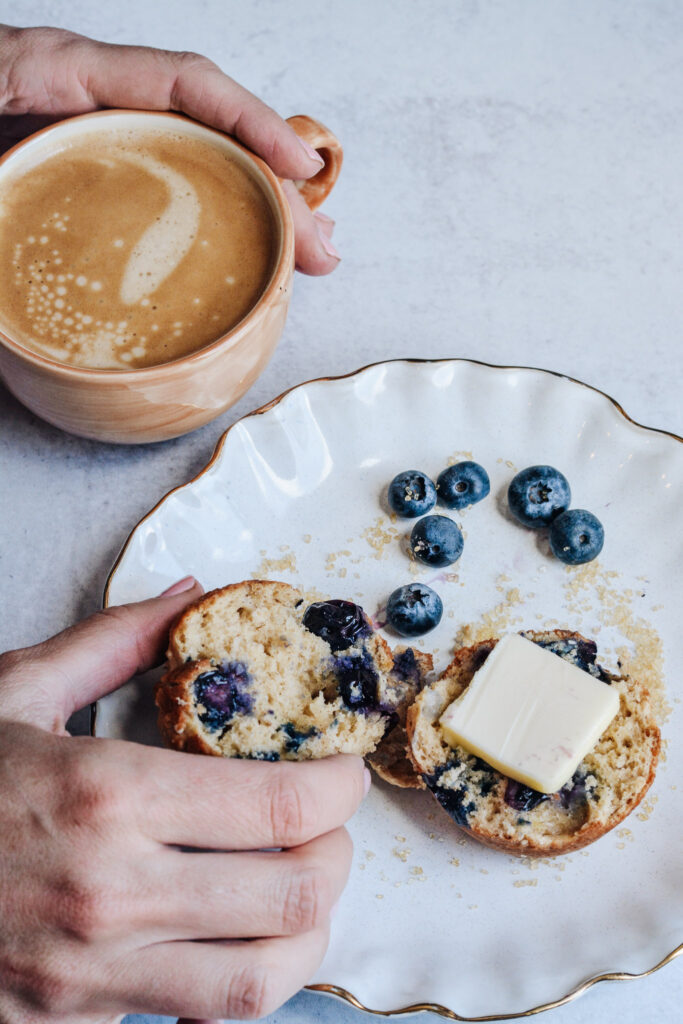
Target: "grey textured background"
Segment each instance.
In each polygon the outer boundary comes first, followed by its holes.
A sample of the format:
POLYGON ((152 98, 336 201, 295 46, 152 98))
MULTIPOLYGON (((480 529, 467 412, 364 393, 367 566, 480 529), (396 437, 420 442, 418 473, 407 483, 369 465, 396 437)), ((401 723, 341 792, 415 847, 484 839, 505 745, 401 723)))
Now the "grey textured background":
MULTIPOLYGON (((398 356, 468 356, 492 362, 534 365, 564 372, 606 390, 639 422, 681 433, 683 225, 683 6, 675 0, 481 0, 289 0, 144 2, 125 0, 110 5, 82 0, 0 1, 0 21, 59 25, 114 42, 136 42, 203 52, 285 115, 307 111, 330 125, 345 144, 345 170, 326 211, 338 221, 335 238, 344 259, 332 278, 298 279, 285 335, 268 369, 238 406, 190 437, 143 448, 117 448, 69 437, 35 419, 0 387, 0 647, 17 646, 42 639, 97 607, 108 570, 132 526, 165 491, 195 474, 207 461, 219 436, 237 417, 303 379, 347 372, 371 361, 398 356)), ((683 1000, 683 965, 679 962, 644 982, 603 986, 548 1017, 556 1023, 678 1021, 683 1000)), ((323 997, 304 992, 268 1019, 272 1023, 366 1021, 367 1016, 323 997)))

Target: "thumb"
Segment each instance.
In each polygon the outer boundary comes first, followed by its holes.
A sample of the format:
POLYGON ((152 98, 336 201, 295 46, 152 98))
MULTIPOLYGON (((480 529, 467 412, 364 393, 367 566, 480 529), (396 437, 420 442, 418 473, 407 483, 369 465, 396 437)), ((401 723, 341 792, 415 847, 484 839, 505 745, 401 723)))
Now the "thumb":
POLYGON ((189 577, 176 584, 159 597, 133 604, 114 606, 99 612, 42 643, 0 656, 0 682, 2 717, 27 721, 52 731, 62 731, 71 714, 121 685, 134 675, 154 667, 163 659, 169 630, 174 620, 187 605, 201 596, 203 590, 194 578, 189 577))

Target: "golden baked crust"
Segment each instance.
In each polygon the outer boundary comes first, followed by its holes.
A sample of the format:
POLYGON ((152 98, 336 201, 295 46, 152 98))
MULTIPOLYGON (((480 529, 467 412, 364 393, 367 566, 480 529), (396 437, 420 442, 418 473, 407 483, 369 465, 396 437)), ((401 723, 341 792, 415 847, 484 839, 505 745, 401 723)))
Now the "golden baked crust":
POLYGON ((449 748, 437 723, 445 708, 462 693, 497 642, 496 637, 459 650, 438 681, 425 688, 408 711, 406 725, 411 760, 428 787, 460 827, 484 844, 518 855, 547 856, 568 853, 590 844, 620 823, 638 805, 652 783, 660 750, 660 735, 645 687, 627 677, 612 675, 594 665, 595 645, 577 633, 567 630, 523 633, 527 638, 565 653, 561 655, 578 664, 577 658, 593 665, 592 672, 619 691, 621 709, 591 752, 584 759, 571 783, 549 798, 541 798, 535 806, 524 807, 524 798, 535 792, 512 782, 514 806, 505 800, 510 780, 461 748, 449 748))
POLYGON ((211 662, 208 658, 197 662, 189 662, 164 675, 155 690, 155 700, 159 711, 158 722, 160 732, 169 745, 177 749, 193 753, 211 754, 221 756, 221 751, 208 741, 206 731, 201 728, 195 712, 192 686, 198 671, 202 672, 211 670, 211 662))

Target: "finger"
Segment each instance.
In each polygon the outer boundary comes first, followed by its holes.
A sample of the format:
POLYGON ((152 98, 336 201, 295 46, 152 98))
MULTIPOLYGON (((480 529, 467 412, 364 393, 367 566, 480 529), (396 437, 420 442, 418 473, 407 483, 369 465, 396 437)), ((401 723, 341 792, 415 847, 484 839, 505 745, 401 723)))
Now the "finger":
POLYGON ((283 185, 291 208, 295 231, 295 261, 297 269, 309 275, 318 276, 330 273, 340 262, 341 257, 330 239, 331 230, 321 224, 320 217, 314 215, 292 182, 286 181, 283 185))
POLYGON ((135 955, 117 964, 116 984, 119 989, 119 1003, 129 1006, 132 1012, 214 1018, 245 1019, 261 1018, 274 1011, 309 981, 321 963, 327 946, 329 936, 327 927, 295 936, 233 943, 172 942, 150 946, 136 951, 135 955))
POLYGON ((97 44, 93 54, 85 54, 81 77, 95 105, 181 111, 204 123, 236 137, 265 160, 277 175, 288 178, 308 178, 317 173, 323 165, 323 160, 276 112, 220 70, 213 62, 197 54, 181 53, 138 47, 97 44))
POLYGON ((314 761, 276 763, 212 757, 198 757, 178 752, 141 747, 136 753, 146 812, 143 827, 149 837, 163 843, 209 849, 248 850, 299 846, 344 824, 352 816, 366 793, 366 772, 361 758, 351 755, 339 755, 314 761))
POLYGON ((193 854, 169 851, 159 864, 164 879, 155 908, 155 920, 148 924, 160 938, 193 939, 256 938, 296 934, 325 926, 332 908, 338 901, 347 880, 351 864, 353 848, 347 829, 340 828, 291 850, 282 852, 208 853, 193 854))
POLYGON ((308 178, 320 171, 323 159, 274 111, 221 71, 213 62, 197 54, 167 51, 145 47, 104 44, 64 30, 48 28, 6 29, 0 36, 0 56, 11 71, 7 80, 15 85, 4 106, 11 114, 69 115, 105 107, 180 111, 222 131, 234 135, 266 160, 276 174, 288 178, 308 178))
POLYGON ((66 116, 106 107, 179 111, 238 138, 264 159, 278 176, 296 179, 312 177, 322 168, 323 160, 277 113, 221 71, 213 62, 197 54, 167 51, 146 47, 103 44, 64 30, 48 28, 6 29, 0 35, 0 63, 11 69, 7 79, 15 86, 4 102, 5 111, 15 114, 66 116))
POLYGON ((71 714, 122 684, 136 674, 152 667, 162 661, 171 624, 186 605, 202 596, 202 588, 192 577, 173 586, 166 595, 134 604, 110 607, 38 645, 1 656, 0 663, 3 697, 3 714, 53 729, 56 712, 65 722, 71 714), (49 722, 41 720, 46 714, 49 722))

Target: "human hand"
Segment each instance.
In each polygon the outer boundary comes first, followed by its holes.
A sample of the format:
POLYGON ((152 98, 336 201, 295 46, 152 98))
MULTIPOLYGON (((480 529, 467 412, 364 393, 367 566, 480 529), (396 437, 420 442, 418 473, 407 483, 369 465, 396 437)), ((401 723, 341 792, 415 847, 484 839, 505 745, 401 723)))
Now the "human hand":
POLYGON ((272 763, 204 757, 113 740, 69 736, 64 725, 71 714, 161 660, 171 622, 202 590, 192 579, 176 585, 159 598, 101 612, 44 643, 0 656, 0 1022, 9 1024, 110 1024, 129 1012, 211 1018, 257 1018, 271 1012, 311 978, 327 946, 329 915, 345 884, 351 860, 351 842, 343 826, 363 798, 366 776, 360 758, 342 755, 318 761, 272 763))
POLYGON ((312 213, 291 181, 313 177, 323 166, 320 156, 273 110, 225 74, 210 60, 194 53, 165 51, 146 47, 113 45, 94 41, 65 30, 49 28, 19 29, 0 25, 0 153, 41 126, 64 117, 88 112, 104 107, 116 107, 179 111, 235 137, 264 159, 283 182, 293 215, 295 231, 295 258, 297 269, 309 275, 329 274, 339 262, 339 254, 330 239, 335 223, 322 213, 312 213))

